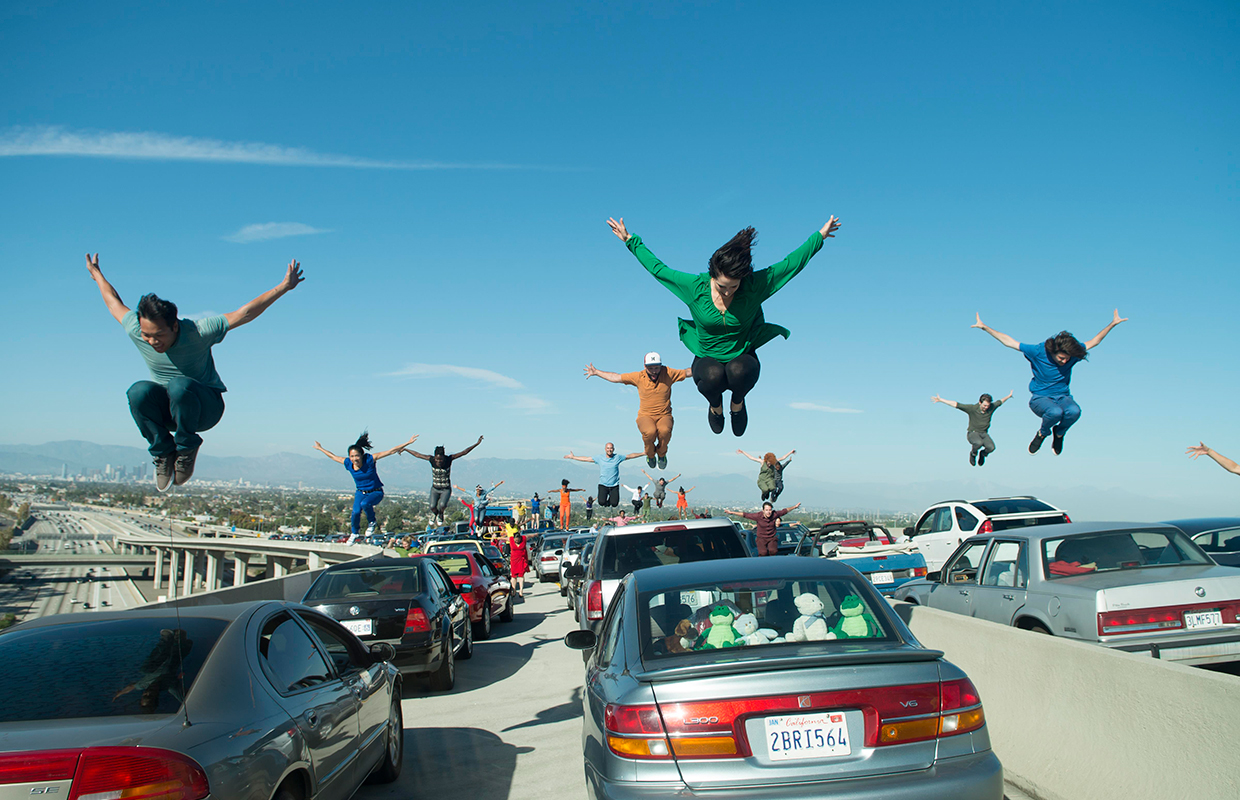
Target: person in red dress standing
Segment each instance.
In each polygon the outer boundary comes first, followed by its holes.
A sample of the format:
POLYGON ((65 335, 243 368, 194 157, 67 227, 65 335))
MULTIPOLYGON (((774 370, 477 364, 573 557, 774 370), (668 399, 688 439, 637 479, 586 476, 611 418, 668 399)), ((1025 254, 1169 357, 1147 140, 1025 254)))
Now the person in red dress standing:
POLYGON ((509 537, 509 551, 511 576, 516 586, 518 596, 523 598, 524 582, 524 576, 529 567, 525 539, 524 535, 518 534, 509 537))

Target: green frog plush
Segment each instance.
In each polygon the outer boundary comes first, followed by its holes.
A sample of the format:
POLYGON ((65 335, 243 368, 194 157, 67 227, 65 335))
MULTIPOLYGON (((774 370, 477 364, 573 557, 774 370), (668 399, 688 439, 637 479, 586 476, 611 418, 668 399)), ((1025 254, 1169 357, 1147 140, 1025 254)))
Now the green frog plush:
POLYGON ((735 617, 731 609, 721 603, 711 609, 709 618, 711 625, 700 633, 693 646, 694 650, 718 649, 743 645, 742 637, 732 624, 735 617))
POLYGON ((882 631, 874 618, 864 608, 859 597, 855 595, 847 595, 840 604, 841 618, 831 630, 835 638, 861 638, 882 637, 882 631))

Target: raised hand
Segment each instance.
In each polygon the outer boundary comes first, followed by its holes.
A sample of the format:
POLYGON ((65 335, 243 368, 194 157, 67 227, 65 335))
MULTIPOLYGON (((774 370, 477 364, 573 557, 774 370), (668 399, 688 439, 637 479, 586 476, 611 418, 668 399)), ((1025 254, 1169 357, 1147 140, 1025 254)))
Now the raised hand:
POLYGON ((626 243, 631 237, 624 224, 623 216, 618 221, 613 218, 608 218, 608 223, 612 231, 621 241, 626 243))
POLYGON ((314 444, 316 450, 323 450, 323 448, 321 444, 317 441, 315 441, 314 444))
POLYGON ((976 322, 969 327, 973 328, 977 328, 984 329, 985 327, 984 323, 980 320, 980 313, 976 313, 976 322))
POLYGON ((596 369, 592 363, 589 363, 584 369, 585 378, 587 379, 590 377, 599 375, 599 371, 596 369))
POLYGON ((841 224, 836 216, 831 216, 829 220, 820 230, 820 235, 824 238, 833 238, 835 233, 839 228, 841 224))
POLYGON ((91 254, 87 253, 86 256, 87 267, 92 279, 96 279, 101 275, 101 271, 99 265, 98 253, 94 253, 93 260, 91 254))
POLYGON ((1191 446, 1187 448, 1186 453, 1194 460, 1201 456, 1210 454, 1210 448, 1202 442, 1197 446, 1191 446))
POLYGON ((1114 310, 1113 319, 1111 325, 1114 326, 1124 322, 1128 321, 1128 318, 1121 318, 1117 309, 1114 310))
POLYGON ((281 287, 284 292, 290 291, 296 287, 304 278, 299 262, 293 260, 288 264, 286 275, 281 287))
POLYGON ((945 402, 944 401, 941 397, 936 394, 936 395, 932 396, 932 402, 939 403, 945 402))

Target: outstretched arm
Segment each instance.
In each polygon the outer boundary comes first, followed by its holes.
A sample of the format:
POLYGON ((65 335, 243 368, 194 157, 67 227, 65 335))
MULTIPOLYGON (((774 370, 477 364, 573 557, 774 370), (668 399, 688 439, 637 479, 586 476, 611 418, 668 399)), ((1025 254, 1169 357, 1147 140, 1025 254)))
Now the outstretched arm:
POLYGON ((491 488, 491 490, 493 490, 504 483, 505 482, 504 480, 500 480, 499 482, 493 484, 491 488))
POLYGON ((400 451, 404 454, 408 454, 420 459, 429 461, 431 456, 407 449, 403 449, 400 451))
POLYGON ((785 456, 779 459, 781 462, 786 460, 790 458, 791 456, 795 454, 796 450, 794 449, 788 452, 785 456))
POLYGON ((315 443, 315 449, 323 453, 328 457, 339 464, 343 464, 345 459, 323 448, 317 440, 315 443))
POLYGON ((1119 316, 1118 309, 1115 309, 1112 321, 1094 337, 1085 343, 1086 350, 1089 350, 1097 346, 1109 333, 1112 329, 1121 323, 1127 321, 1128 318, 1122 318, 1119 316))
POLYGON ((932 401, 936 403, 942 403, 946 405, 950 406, 954 408, 959 407, 956 401, 947 400, 942 398, 936 394, 932 397, 932 401))
POLYGON ((1221 455, 1207 446, 1203 442, 1196 446, 1189 447, 1186 451, 1195 461, 1201 455, 1207 455, 1226 470, 1234 474, 1240 475, 1240 465, 1231 459, 1221 455))
POLYGON ((978 328, 986 332, 1006 346, 1010 348, 1019 350, 1020 344, 1014 339, 1008 335, 994 330, 983 323, 980 318, 980 312, 976 316, 976 323, 969 327, 978 328))
POLYGON ((452 459, 463 457, 469 453, 478 446, 480 445, 483 440, 483 436, 480 435, 476 443, 453 455, 452 459))
POLYGON ((650 483, 654 483, 654 479, 644 470, 641 470, 642 474, 646 477, 650 483))
POLYGON ((783 260, 767 268, 753 273, 751 286, 761 301, 775 294, 793 278, 800 273, 822 246, 826 238, 833 238, 840 225, 837 217, 831 216, 827 223, 818 231, 819 238, 815 239, 812 235, 806 242, 791 253, 783 260))
POLYGON ((697 486, 694 486, 689 489, 685 490, 686 495, 687 494, 693 491, 696 487, 697 486))
POLYGON ((584 369, 584 373, 587 380, 590 377, 597 376, 609 382, 616 383, 622 382, 622 377, 620 373, 597 370, 591 362, 584 369))
POLYGON ((677 475, 670 478, 665 481, 669 484, 675 481, 680 477, 682 473, 678 473, 677 475))
POLYGON ((296 287, 304 279, 299 263, 294 260, 288 264, 285 278, 275 287, 252 300, 235 311, 224 315, 230 327, 228 328, 233 329, 252 321, 260 315, 273 303, 282 296, 296 287))
POLYGON ((115 289, 104 277, 99 267, 98 252, 93 257, 87 253, 86 259, 90 276, 96 283, 107 308, 116 321, 120 322, 130 309, 124 305, 115 289))
POLYGON ((629 234, 621 217, 618 221, 610 217, 608 223, 612 231, 627 247, 651 275, 682 301, 688 303, 692 301, 698 280, 698 276, 669 268, 646 247, 640 237, 629 234))
POLYGON ((625 456, 625 460, 631 460, 637 458, 642 457, 646 454, 643 452, 635 452, 629 454, 625 456))
POLYGON ((762 462, 762 460, 740 449, 735 452, 742 455, 755 462, 760 463, 762 462))
POLYGON ((418 437, 418 435, 413 435, 406 443, 402 444, 383 452, 375 453, 374 457, 376 461, 401 451, 407 446, 413 443, 418 437))
POLYGON ((582 462, 587 463, 598 463, 591 457, 579 457, 574 455, 572 451, 563 457, 566 459, 573 460, 582 462))

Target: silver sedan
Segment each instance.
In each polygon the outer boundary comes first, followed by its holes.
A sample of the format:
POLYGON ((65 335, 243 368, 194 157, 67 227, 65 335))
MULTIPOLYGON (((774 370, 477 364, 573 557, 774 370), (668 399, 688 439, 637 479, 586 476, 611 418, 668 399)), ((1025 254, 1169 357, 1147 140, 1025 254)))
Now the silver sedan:
POLYGON ((393 648, 382 643, 368 648, 335 621, 303 606, 278 601, 245 604, 53 616, 25 622, 0 635, 0 670, 10 689, 0 707, 0 797, 36 795, 251 800, 347 800, 365 780, 394 781, 401 770, 403 744, 399 672, 387 662, 393 648))
POLYGON ((1112 648, 1190 664, 1199 664, 1240 660, 1240 570, 1219 566, 1178 528, 1158 523, 1091 522, 999 531, 966 539, 949 558, 943 569, 897 589, 896 599, 1044 633, 1086 641, 1112 648))

